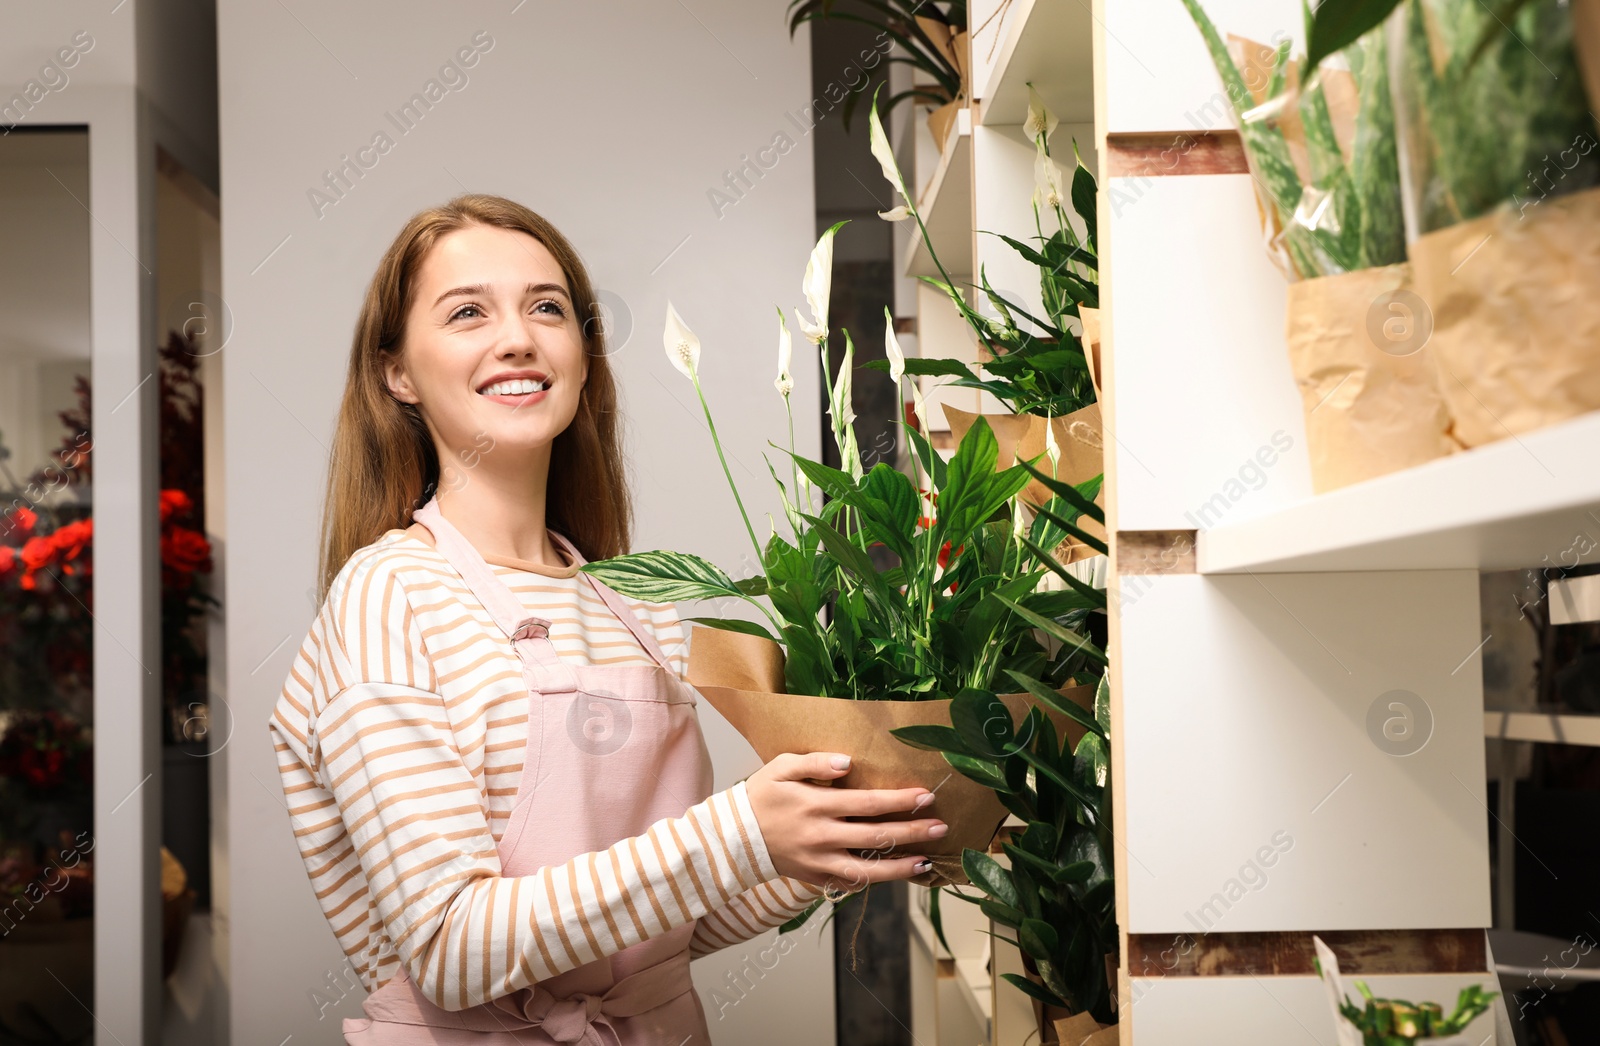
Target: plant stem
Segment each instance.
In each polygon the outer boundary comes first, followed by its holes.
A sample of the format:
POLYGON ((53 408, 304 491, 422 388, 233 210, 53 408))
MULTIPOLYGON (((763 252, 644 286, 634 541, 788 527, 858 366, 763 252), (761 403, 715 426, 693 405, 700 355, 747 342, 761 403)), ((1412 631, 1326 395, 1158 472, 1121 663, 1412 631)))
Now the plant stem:
POLYGON ((756 536, 729 468, 710 411, 703 394, 697 374, 693 382, 726 478, 739 509, 756 554, 756 562, 765 568, 764 552, 756 536))

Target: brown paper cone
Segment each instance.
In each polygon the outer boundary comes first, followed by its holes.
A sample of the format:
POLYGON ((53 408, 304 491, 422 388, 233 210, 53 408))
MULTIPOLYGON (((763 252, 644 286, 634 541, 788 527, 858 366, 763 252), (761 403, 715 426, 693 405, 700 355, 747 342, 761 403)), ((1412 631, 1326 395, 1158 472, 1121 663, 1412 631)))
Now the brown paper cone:
POLYGON ((934 109, 928 114, 927 121, 928 127, 938 149, 943 151, 951 127, 955 119, 960 105, 959 101, 951 101, 934 109))
POLYGON ((1318 493, 1422 463, 1459 449, 1449 435, 1451 417, 1431 360, 1432 345, 1424 343, 1407 264, 1400 264, 1299 281, 1289 285, 1286 333, 1291 366, 1302 397, 1313 486, 1318 493))
MULTIPOLYGON (((907 881, 927 886, 969 883, 960 865, 963 849, 985 851, 1008 813, 991 789, 955 771, 940 753, 913 748, 888 733, 893 728, 910 725, 950 725, 948 699, 919 701, 859 700, 784 693, 783 648, 763 637, 696 625, 690 643, 688 681, 735 727, 765 763, 782 753, 840 752, 853 756, 850 772, 832 782, 835 787, 885 789, 921 786, 937 792, 932 807, 886 815, 872 820, 915 820, 933 814, 950 826, 947 836, 907 847, 871 851, 886 858, 923 853, 934 863, 932 869, 907 881)), ((1058 733, 1076 746, 1085 729, 1055 710, 1045 709, 1058 733)), ((1037 700, 1030 694, 999 695, 1018 724, 1037 700)), ((1095 686, 1061 689, 1062 695, 1092 713, 1095 686)))
POLYGON ((1087 1011, 1054 1021, 1054 1031, 1057 1042, 1064 1046, 1082 1046, 1083 1042, 1103 1028, 1087 1011))
MULTIPOLYGON (((1055 475, 1060 481, 1078 485, 1104 472, 1100 407, 1092 404, 1070 414, 1049 419, 1060 454, 1060 463, 1055 475)), ((982 414, 994 432, 999 448, 996 466, 998 471, 1012 466, 1018 459, 1029 460, 1045 453, 1045 428, 1047 419, 1038 415, 982 414)), ((946 405, 945 414, 951 425, 954 441, 958 445, 979 415, 946 405)), ((1054 495, 1044 484, 1032 479, 1022 492, 1024 500, 1034 505, 1045 505, 1054 495)), ((1047 455, 1033 466, 1048 475, 1052 469, 1047 455)))
POLYGON ((1092 385, 1095 391, 1097 400, 1103 400, 1103 385, 1101 352, 1102 328, 1100 309, 1079 305, 1079 314, 1083 330, 1082 340, 1089 363, 1089 369, 1092 385))
POLYGON ((1433 330, 1428 346, 1437 365, 1439 387, 1454 420, 1454 436, 1469 448, 1546 426, 1600 408, 1600 212, 1600 187, 1499 208, 1485 216, 1421 236, 1409 249, 1418 293, 1431 311, 1433 330))

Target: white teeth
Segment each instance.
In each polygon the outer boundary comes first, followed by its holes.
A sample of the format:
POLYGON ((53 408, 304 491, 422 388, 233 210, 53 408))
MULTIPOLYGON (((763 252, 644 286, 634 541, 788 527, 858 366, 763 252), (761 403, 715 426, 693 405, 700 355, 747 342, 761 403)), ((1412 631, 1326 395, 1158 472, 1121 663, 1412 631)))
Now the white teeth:
POLYGON ((497 383, 480 390, 481 395, 524 395, 548 388, 548 382, 541 382, 530 379, 515 379, 497 383))

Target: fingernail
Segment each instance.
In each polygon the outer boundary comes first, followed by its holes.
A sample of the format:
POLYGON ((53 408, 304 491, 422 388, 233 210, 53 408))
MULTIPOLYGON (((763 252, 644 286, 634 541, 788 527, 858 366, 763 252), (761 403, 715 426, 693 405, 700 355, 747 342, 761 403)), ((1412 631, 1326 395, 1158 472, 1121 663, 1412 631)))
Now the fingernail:
POLYGON ((931 827, 928 833, 930 838, 939 838, 944 836, 948 831, 948 824, 941 823, 931 827))
POLYGON ((915 808, 921 808, 931 803, 934 799, 935 793, 930 791, 918 797, 916 801, 915 808))
POLYGON ((845 770, 849 768, 852 758, 848 755, 834 755, 831 759, 831 764, 834 769, 845 770))
POLYGON ((927 871, 931 869, 932 865, 930 860, 924 859, 916 864, 913 869, 915 873, 919 874, 927 871))

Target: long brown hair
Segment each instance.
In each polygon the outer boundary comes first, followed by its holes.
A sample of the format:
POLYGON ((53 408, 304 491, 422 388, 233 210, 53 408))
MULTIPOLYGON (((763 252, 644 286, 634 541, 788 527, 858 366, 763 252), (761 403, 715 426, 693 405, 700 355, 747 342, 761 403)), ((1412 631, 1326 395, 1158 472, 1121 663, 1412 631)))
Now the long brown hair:
POLYGON ((510 200, 489 194, 466 194, 412 216, 380 260, 358 318, 330 460, 323 511, 318 599, 324 602, 332 582, 352 553, 394 528, 405 528, 439 486, 440 468, 434 443, 416 406, 395 399, 384 378, 384 365, 401 351, 404 326, 420 268, 432 247, 446 234, 476 224, 529 233, 556 258, 566 278, 588 356, 588 374, 573 422, 553 440, 546 503, 546 525, 569 538, 588 561, 606 558, 628 551, 633 514, 622 453, 617 395, 592 284, 582 260, 566 238, 542 216, 510 200))

